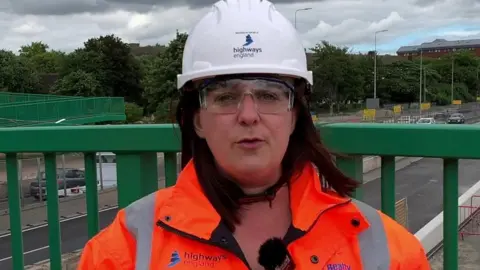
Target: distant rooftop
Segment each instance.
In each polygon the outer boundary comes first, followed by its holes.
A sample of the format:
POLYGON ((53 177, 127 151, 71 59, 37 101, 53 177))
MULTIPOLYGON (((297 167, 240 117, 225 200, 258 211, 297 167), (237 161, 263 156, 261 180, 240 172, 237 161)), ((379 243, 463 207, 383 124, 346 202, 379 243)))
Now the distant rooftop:
POLYGON ((398 49, 397 53, 408 52, 413 52, 425 49, 435 49, 458 48, 480 48, 480 39, 462 40, 449 41, 444 39, 435 39, 434 41, 430 42, 423 43, 419 45, 407 46, 403 46, 398 49))

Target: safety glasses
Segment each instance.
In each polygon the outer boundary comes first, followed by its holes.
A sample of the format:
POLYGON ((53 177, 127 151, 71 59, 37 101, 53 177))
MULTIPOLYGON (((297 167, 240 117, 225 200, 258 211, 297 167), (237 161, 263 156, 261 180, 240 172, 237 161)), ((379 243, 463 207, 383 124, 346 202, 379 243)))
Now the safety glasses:
POLYGON ((206 80, 198 86, 200 104, 202 108, 210 112, 218 114, 234 114, 238 112, 247 96, 249 96, 253 99, 257 112, 264 114, 277 114, 291 110, 293 106, 294 95, 293 94, 294 88, 293 84, 281 79, 265 77, 246 77, 219 77, 206 80))

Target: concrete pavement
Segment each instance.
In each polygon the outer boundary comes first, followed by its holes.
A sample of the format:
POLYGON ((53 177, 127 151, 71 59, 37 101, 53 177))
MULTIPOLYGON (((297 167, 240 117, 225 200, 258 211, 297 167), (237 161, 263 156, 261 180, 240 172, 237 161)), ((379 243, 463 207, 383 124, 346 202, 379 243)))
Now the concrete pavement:
MULTIPOLYGON (((480 214, 478 214, 466 225, 471 231, 473 235, 465 235, 463 238, 459 237, 458 248, 458 269, 465 270, 478 270, 480 263, 480 214)), ((430 259, 431 270, 443 270, 443 255, 444 255, 442 246, 430 259)))

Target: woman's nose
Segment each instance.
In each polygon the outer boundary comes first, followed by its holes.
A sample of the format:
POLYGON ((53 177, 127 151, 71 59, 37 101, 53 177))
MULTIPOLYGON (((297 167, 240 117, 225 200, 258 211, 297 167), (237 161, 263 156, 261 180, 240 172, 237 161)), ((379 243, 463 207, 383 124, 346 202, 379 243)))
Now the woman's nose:
POLYGON ((254 98, 250 95, 246 94, 243 99, 239 105, 239 109, 238 116, 239 121, 245 124, 252 124, 258 121, 259 117, 256 106, 254 98))

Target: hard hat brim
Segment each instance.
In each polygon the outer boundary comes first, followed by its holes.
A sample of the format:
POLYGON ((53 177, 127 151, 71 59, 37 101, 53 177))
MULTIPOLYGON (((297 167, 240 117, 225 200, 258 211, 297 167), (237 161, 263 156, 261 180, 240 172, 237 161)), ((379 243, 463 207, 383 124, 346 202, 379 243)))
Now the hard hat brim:
POLYGON ((301 78, 305 79, 310 85, 313 85, 313 76, 312 71, 304 71, 293 68, 287 68, 283 66, 265 65, 260 65, 248 65, 230 66, 211 68, 203 70, 196 71, 184 74, 177 75, 177 88, 180 89, 189 81, 221 75, 246 74, 275 74, 294 77, 301 78))

